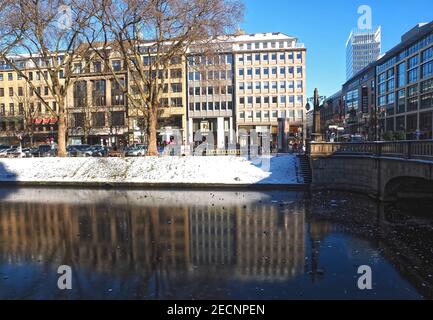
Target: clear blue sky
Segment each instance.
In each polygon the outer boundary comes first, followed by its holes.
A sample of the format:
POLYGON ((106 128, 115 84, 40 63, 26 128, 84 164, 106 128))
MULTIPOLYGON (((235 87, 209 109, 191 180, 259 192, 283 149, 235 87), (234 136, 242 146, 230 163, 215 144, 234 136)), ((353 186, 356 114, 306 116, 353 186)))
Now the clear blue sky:
POLYGON ((318 87, 321 95, 329 96, 338 91, 345 80, 345 44, 352 29, 357 27, 358 17, 357 9, 361 5, 369 5, 372 9, 373 26, 380 25, 382 28, 382 53, 390 49, 398 43, 402 34, 420 22, 429 22, 433 20, 433 0, 295 0, 244 0, 246 7, 245 20, 241 27, 248 33, 265 32, 281 32, 298 37, 299 41, 306 44, 307 50, 307 82, 308 96, 312 95, 314 87, 318 87))

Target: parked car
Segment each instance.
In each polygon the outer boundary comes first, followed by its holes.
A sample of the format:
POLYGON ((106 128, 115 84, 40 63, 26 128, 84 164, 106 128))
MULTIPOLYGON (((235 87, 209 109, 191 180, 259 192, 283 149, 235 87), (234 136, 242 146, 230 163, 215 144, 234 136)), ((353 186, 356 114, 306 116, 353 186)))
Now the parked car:
POLYGON ((7 150, 7 156, 16 158, 17 157, 32 157, 31 149, 29 148, 22 148, 21 151, 18 147, 14 147, 7 150))
POLYGON ((107 150, 108 150, 106 156, 111 157, 124 157, 125 155, 124 151, 116 148, 110 147, 108 147, 107 150))
POLYGON ((107 148, 99 145, 95 145, 95 146, 90 147, 90 149, 92 152, 92 156, 95 157, 103 157, 107 156, 108 150, 107 148))
POLYGON ((133 157, 142 156, 146 155, 147 151, 147 147, 146 147, 143 145, 138 145, 134 146, 128 147, 125 149, 125 156, 128 157, 133 157))
POLYGON ((91 156, 92 154, 90 150, 89 152, 90 146, 91 145, 84 144, 82 145, 72 145, 68 146, 66 150, 68 156, 73 157, 91 156))
POLYGON ((57 156, 57 148, 52 148, 52 146, 50 145, 41 145, 36 149, 32 149, 34 150, 30 153, 35 157, 53 157, 57 156))

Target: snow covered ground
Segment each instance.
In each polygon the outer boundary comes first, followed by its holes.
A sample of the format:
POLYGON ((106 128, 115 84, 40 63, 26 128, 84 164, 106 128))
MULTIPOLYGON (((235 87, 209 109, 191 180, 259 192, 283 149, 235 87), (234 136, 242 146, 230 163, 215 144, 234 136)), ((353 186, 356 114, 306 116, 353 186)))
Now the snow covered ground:
POLYGON ((211 157, 156 157, 134 158, 42 158, 6 159, 0 159, 0 181, 8 181, 52 183, 72 182, 81 183, 101 183, 156 184, 160 183, 203 184, 240 185, 261 184, 301 184, 303 180, 299 173, 299 160, 294 155, 263 156, 252 162, 244 158, 231 156, 211 157))

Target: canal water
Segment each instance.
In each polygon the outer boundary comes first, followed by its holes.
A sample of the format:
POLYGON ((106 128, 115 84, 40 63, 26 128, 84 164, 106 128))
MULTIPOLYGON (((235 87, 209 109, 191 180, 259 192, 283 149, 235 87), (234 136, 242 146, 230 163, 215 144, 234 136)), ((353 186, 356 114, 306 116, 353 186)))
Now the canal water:
POLYGON ((20 188, 1 188, 0 193, 0 299, 323 299, 433 299, 433 209, 431 204, 416 202, 381 204, 361 195, 331 192, 308 194, 300 192, 214 191, 159 191, 20 188), (70 266, 72 275, 72 290, 59 290, 57 285, 60 275, 57 268, 62 265, 70 266), (372 290, 360 290, 358 286, 359 266, 370 266, 372 274, 372 290))

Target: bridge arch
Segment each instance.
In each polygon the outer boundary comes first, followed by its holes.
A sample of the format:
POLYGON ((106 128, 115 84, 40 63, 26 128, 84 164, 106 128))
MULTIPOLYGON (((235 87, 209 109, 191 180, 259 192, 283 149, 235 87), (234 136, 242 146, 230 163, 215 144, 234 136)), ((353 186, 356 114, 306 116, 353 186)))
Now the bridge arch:
POLYGON ((428 179, 424 177, 404 176, 397 176, 388 180, 384 187, 382 195, 383 200, 390 200, 398 198, 433 198, 433 181, 428 179))

